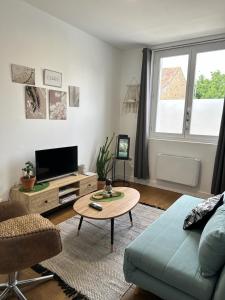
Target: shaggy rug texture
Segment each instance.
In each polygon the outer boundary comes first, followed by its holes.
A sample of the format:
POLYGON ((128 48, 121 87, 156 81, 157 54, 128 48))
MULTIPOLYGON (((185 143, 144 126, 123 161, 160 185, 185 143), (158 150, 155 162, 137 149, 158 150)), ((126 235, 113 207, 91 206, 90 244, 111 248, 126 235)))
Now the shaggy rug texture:
POLYGON ((127 246, 165 211, 145 205, 139 204, 132 210, 133 220, 133 228, 130 224, 129 215, 127 214, 115 219, 114 230, 114 252, 110 253, 110 220, 96 220, 84 219, 79 236, 77 236, 77 230, 80 216, 76 216, 63 222, 58 225, 61 231, 61 235, 63 246, 63 251, 57 256, 42 262, 41 266, 49 270, 57 275, 69 286, 75 290, 81 295, 86 295, 81 299, 100 300, 115 300, 120 299, 122 295, 126 292, 130 285, 125 281, 123 273, 123 261, 124 251, 127 246))

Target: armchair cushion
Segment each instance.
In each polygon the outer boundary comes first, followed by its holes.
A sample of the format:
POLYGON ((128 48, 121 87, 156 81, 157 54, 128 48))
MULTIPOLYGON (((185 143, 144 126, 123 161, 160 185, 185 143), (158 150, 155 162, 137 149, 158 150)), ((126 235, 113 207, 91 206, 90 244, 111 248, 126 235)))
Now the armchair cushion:
POLYGON ((32 214, 6 220, 0 223, 0 257, 2 258, 0 261, 0 274, 8 274, 29 267, 58 254, 62 250, 59 231, 50 221, 37 214, 32 214))
POLYGON ((49 230, 56 230, 56 228, 54 224, 53 224, 47 219, 38 214, 30 214, 18 217, 9 219, 0 223, 0 241, 1 239, 12 238, 18 238, 21 236, 29 235, 30 234, 34 234, 37 232, 49 230))

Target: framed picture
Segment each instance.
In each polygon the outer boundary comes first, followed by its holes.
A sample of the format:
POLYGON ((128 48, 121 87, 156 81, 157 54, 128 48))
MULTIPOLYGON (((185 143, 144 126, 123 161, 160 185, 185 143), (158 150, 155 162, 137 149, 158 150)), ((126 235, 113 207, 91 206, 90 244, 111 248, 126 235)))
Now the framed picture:
POLYGON ((62 87, 62 73, 46 69, 44 69, 43 74, 43 81, 44 85, 52 86, 60 88, 62 87))
POLYGON ((67 118, 67 104, 66 97, 67 93, 62 91, 53 90, 49 90, 49 119, 54 120, 66 120, 67 118))
POLYGON ((13 65, 12 63, 11 68, 12 81, 16 83, 27 84, 31 85, 35 85, 35 69, 33 68, 28 67, 14 64, 13 65))
POLYGON ((46 119, 46 89, 32 86, 26 86, 25 89, 25 102, 26 118, 29 119, 46 119))
POLYGON ((79 107, 80 95, 80 88, 75 86, 69 86, 69 106, 72 107, 79 107))
POLYGON ((118 135, 117 146, 117 152, 116 156, 118 159, 122 159, 127 160, 129 159, 129 155, 130 141, 130 137, 129 139, 128 135, 118 135))

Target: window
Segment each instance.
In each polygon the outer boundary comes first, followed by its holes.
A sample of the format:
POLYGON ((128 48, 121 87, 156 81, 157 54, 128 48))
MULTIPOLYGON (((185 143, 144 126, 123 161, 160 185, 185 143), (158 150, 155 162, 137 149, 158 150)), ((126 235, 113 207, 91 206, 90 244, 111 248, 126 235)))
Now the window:
POLYGON ((186 84, 187 79, 188 61, 188 55, 178 55, 180 56, 164 57, 160 60, 160 76, 158 94, 157 108, 156 127, 156 132, 160 132, 173 133, 181 134, 183 130, 183 122, 185 106, 186 84))
POLYGON ((218 137, 225 94, 225 42, 207 44, 155 52, 153 70, 153 88, 152 101, 151 132, 153 137, 177 138, 210 141, 215 141, 218 137))

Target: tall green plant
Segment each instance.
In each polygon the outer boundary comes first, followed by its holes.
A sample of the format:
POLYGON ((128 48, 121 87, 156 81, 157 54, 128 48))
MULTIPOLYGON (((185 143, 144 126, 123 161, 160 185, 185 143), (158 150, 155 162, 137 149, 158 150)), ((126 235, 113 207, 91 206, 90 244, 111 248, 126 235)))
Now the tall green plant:
POLYGON ((99 153, 97 159, 96 165, 98 177, 99 180, 105 180, 108 174, 112 167, 112 161, 113 153, 111 153, 110 149, 109 149, 111 145, 115 135, 114 133, 111 138, 110 140, 109 137, 106 137, 106 140, 104 145, 100 147, 99 153))

